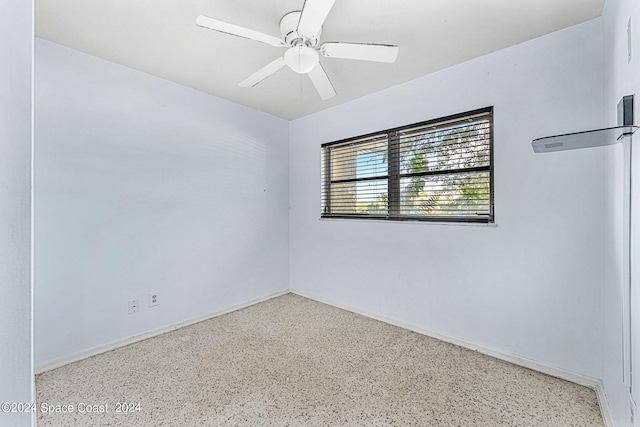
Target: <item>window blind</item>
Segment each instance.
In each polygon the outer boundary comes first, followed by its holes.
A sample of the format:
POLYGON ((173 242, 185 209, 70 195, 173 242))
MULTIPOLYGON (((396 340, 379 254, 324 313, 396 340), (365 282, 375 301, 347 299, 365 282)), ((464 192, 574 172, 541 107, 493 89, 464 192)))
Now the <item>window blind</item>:
POLYGON ((379 219, 484 222, 493 222, 493 167, 492 163, 493 131, 493 110, 488 108, 385 131, 374 134, 322 145, 322 217, 374 218, 379 219))

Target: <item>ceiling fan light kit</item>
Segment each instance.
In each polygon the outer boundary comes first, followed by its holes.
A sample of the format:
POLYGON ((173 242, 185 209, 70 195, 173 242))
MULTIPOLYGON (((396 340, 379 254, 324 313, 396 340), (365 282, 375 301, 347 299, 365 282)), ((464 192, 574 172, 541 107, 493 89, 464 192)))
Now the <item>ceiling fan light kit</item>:
POLYGON ((335 89, 320 62, 320 55, 327 58, 336 58, 360 60, 389 63, 393 63, 398 56, 399 48, 395 45, 355 43, 331 42, 319 44, 323 24, 333 5, 336 0, 305 0, 302 11, 294 11, 287 14, 280 20, 280 30, 282 39, 202 15, 196 19, 196 24, 205 28, 232 35, 257 41, 277 47, 288 47, 283 57, 278 58, 257 71, 238 84, 243 87, 253 87, 286 65, 297 74, 307 74, 319 95, 321 99, 326 100, 336 95, 335 89))
POLYGON ((307 74, 319 63, 319 56, 316 50, 301 44, 290 48, 285 52, 284 59, 287 66, 297 73, 302 74, 307 74))

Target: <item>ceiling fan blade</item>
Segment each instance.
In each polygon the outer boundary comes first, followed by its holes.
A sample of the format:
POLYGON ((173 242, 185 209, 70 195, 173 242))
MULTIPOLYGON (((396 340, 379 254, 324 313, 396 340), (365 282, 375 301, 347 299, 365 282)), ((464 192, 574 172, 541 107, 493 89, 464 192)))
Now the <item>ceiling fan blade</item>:
POLYGON ((287 45, 280 39, 276 37, 229 23, 215 19, 202 15, 201 15, 196 18, 196 24, 202 27, 232 35, 265 43, 277 47, 286 47, 287 45))
POLYGON ((324 57, 334 58, 353 59, 358 60, 392 63, 396 60, 399 52, 399 47, 391 45, 375 44, 343 43, 339 42, 329 42, 322 44, 320 51, 324 57))
POLYGON ((257 71, 246 79, 239 83, 239 86, 244 87, 252 87, 256 85, 266 78, 273 74, 284 66, 285 64, 284 58, 280 57, 265 66, 257 71))
POLYGON ((336 95, 335 89, 333 87, 326 73, 319 62, 308 74, 321 99, 324 100, 328 99, 336 95))
POLYGON ((310 38, 317 36, 328 14, 335 2, 335 0, 305 0, 298 24, 297 31, 301 34, 310 38))

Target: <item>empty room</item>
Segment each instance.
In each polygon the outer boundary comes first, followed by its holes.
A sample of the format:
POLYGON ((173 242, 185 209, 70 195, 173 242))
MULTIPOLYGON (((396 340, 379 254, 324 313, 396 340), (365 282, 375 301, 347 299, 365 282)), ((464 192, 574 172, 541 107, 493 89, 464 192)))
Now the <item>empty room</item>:
POLYGON ((640 91, 640 4, 638 0, 409 0, 145 1, 11 0, 0 17, 0 347, 0 426, 639 426, 640 362, 640 160, 637 95, 640 91))

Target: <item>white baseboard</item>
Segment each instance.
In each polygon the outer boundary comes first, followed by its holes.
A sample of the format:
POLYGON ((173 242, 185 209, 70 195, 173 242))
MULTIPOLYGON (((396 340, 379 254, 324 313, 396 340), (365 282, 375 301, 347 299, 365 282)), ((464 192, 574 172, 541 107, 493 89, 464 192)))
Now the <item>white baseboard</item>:
POLYGON ((614 426, 607 402, 599 379, 574 372, 538 361, 519 355, 496 349, 438 332, 394 318, 331 300, 322 296, 297 289, 290 289, 292 293, 338 308, 342 309, 393 325, 462 347, 539 372, 591 388, 595 390, 604 422, 606 427, 614 426))
POLYGON ((160 328, 127 338, 115 341, 58 359, 38 365, 35 369, 35 373, 39 374, 80 360, 109 351, 121 347, 156 336, 168 332, 216 317, 280 296, 291 292, 287 289, 266 295, 241 304, 236 305, 214 312, 160 328))
POLYGON ((600 381, 598 385, 595 389, 599 406, 604 423, 604 427, 615 427, 611 412, 601 383, 600 381))

